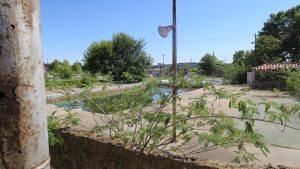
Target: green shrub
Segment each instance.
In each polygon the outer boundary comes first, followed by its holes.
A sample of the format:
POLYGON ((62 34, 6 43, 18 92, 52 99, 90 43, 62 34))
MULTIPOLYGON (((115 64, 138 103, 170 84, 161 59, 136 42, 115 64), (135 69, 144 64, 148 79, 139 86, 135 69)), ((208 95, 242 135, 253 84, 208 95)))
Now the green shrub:
POLYGON ((72 77, 73 73, 72 69, 69 65, 69 67, 63 67, 60 73, 60 77, 63 79, 70 79, 72 77))
POLYGON ((58 144, 62 145, 64 142, 63 138, 61 137, 60 132, 61 131, 70 127, 79 125, 80 121, 79 117, 78 119, 78 114, 70 112, 72 108, 71 108, 67 110, 68 114, 63 118, 58 118, 60 117, 55 116, 56 111, 53 112, 51 116, 48 116, 48 137, 49 145, 52 146, 58 144))
POLYGON ((256 79, 254 80, 263 82, 266 81, 276 81, 280 80, 281 81, 285 81, 290 74, 290 71, 288 70, 277 70, 273 71, 261 72, 257 71, 256 74, 256 79))
POLYGON ((224 79, 228 81, 229 81, 230 84, 243 84, 247 83, 247 68, 244 64, 240 65, 234 64, 229 64, 224 66, 224 79))
POLYGON ((81 87, 82 85, 80 81, 78 80, 65 79, 63 80, 47 80, 45 81, 45 85, 47 90, 62 89, 70 87, 81 87))
POLYGON ((82 101, 84 102, 83 109, 91 112, 95 112, 103 114, 111 114, 116 112, 125 110, 131 108, 146 104, 148 104, 152 102, 151 94, 149 94, 150 90, 139 89, 136 89, 128 91, 121 93, 123 94, 108 95, 104 95, 92 98, 93 99, 87 99, 82 101), (116 106, 115 102, 119 104, 116 106), (95 106, 96 103, 99 106, 95 106), (98 108, 101 107, 101 109, 98 108))
POLYGON ((53 76, 58 77, 62 79, 68 79, 72 77, 73 73, 72 68, 68 61, 66 60, 62 61, 64 62, 57 61, 59 60, 54 60, 50 65, 50 71, 49 69, 50 74, 55 75, 53 76))
POLYGON ((300 96, 300 70, 292 72, 288 75, 287 81, 286 79, 286 88, 289 93, 296 96, 300 96))
POLYGON ((87 87, 92 86, 96 81, 97 83, 97 79, 94 77, 90 75, 84 75, 81 80, 80 83, 81 81, 81 87, 87 87))

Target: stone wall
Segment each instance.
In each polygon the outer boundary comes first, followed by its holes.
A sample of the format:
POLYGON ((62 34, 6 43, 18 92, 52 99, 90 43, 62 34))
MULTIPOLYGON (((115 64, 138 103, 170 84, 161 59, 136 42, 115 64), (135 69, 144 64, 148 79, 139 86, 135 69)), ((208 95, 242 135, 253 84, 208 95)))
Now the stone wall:
POLYGON ((62 133, 64 141, 64 145, 57 145, 53 147, 50 147, 51 161, 51 167, 57 169, 221 169, 225 168, 229 169, 246 168, 244 169, 257 168, 275 168, 271 166, 247 166, 227 164, 226 165, 218 163, 219 162, 204 161, 172 155, 166 152, 140 153, 133 151, 130 145, 126 145, 119 141, 112 141, 110 140, 85 131, 70 131, 62 133))

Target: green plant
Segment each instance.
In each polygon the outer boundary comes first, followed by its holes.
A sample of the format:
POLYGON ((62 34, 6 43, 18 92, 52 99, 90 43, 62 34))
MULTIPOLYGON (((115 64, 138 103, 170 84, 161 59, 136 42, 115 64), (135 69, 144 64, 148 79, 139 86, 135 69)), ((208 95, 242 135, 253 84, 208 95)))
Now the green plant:
POLYGON ((51 116, 48 117, 48 133, 49 145, 52 146, 58 144, 63 144, 63 139, 60 135, 60 132, 73 126, 77 126, 79 124, 80 120, 77 116, 76 114, 72 113, 69 112, 65 117, 66 118, 61 119, 56 116, 55 115, 56 111, 54 112, 53 112, 51 116))
POLYGON ((93 76, 88 74, 85 74, 80 81, 81 83, 81 87, 88 87, 92 86, 96 81, 97 83, 97 79, 93 76))
POLYGON ((274 87, 272 92, 274 93, 275 97, 282 97, 282 94, 280 90, 275 88, 274 87))
MULTIPOLYGON (((132 95, 125 92, 121 95, 116 97, 124 97, 124 101, 116 100, 112 100, 108 101, 103 105, 95 100, 86 98, 89 103, 101 113, 93 113, 94 119, 101 119, 101 124, 95 120, 96 124, 92 131, 110 136, 113 139, 120 139, 127 143, 134 143, 136 150, 143 152, 147 146, 150 150, 159 149, 164 149, 172 143, 173 125, 177 126, 177 138, 184 141, 170 147, 170 149, 176 151, 181 152, 183 146, 196 138, 198 149, 184 153, 187 154, 200 153, 222 147, 235 149, 237 156, 234 161, 237 162, 249 162, 257 160, 256 154, 248 152, 246 145, 252 145, 260 150, 265 155, 270 153, 264 140, 264 137, 253 129, 256 121, 271 123, 284 126, 283 130, 286 128, 294 128, 288 125, 291 115, 299 113, 300 105, 295 105, 290 107, 285 105, 267 101, 257 104, 246 98, 240 97, 247 91, 245 90, 235 93, 229 93, 220 87, 220 89, 208 84, 203 85, 207 93, 195 99, 188 105, 178 105, 180 108, 175 116, 169 113, 166 108, 172 101, 173 94, 160 92, 160 100, 154 103, 146 96, 152 94, 157 84, 149 82, 142 91, 145 95, 138 92, 132 95), (229 115, 221 109, 215 106, 216 102, 225 99, 229 101, 229 108, 237 111, 239 115, 233 116, 229 115), (258 110, 258 106, 264 106, 264 112, 258 110), (242 122, 244 127, 236 125, 237 121, 242 122), (107 108, 108 104, 112 107, 107 108), (209 97, 214 99, 208 99, 209 97)), ((177 95, 178 100, 182 99, 177 95)))
POLYGON ((54 116, 55 114, 55 112, 53 112, 51 116, 48 117, 48 133, 49 145, 52 146, 56 144, 61 144, 63 143, 63 139, 62 138, 59 134, 58 131, 61 126, 61 120, 54 116))
POLYGON ((83 86, 80 80, 64 79, 60 80, 45 80, 45 85, 47 90, 61 89, 65 89, 71 87, 81 87, 83 86))
POLYGON ((50 65, 50 71, 49 69, 50 74, 54 75, 56 77, 63 79, 69 79, 71 78, 73 74, 72 67, 67 60, 62 61, 64 62, 59 62, 58 60, 54 60, 50 65))
POLYGON ((300 96, 300 70, 292 72, 288 75, 288 77, 286 81, 286 88, 289 93, 295 96, 300 96))
POLYGON ((271 14, 267 21, 264 23, 263 28, 259 31, 259 35, 256 41, 256 50, 257 56, 256 60, 258 64, 282 61, 285 62, 294 62, 296 63, 300 61, 300 44, 299 46, 300 40, 299 30, 300 20, 300 4, 290 9, 284 11, 280 11, 277 13, 271 14))
POLYGON ((223 71, 222 65, 223 65, 222 61, 219 61, 215 55, 207 53, 207 54, 204 55, 201 59, 199 63, 199 67, 201 71, 204 71, 202 72, 206 75, 210 75, 213 74, 222 73, 223 71))
POLYGON ((79 74, 83 72, 81 63, 79 62, 75 62, 72 66, 73 73, 74 72, 77 74, 79 74))
POLYGON ((76 126, 80 124, 80 120, 77 116, 79 115, 75 113, 72 113, 71 111, 76 105, 76 103, 71 101, 69 95, 67 94, 68 95, 68 99, 69 105, 65 110, 68 112, 66 116, 62 118, 60 118, 57 116, 55 116, 55 113, 58 111, 54 111, 51 115, 52 116, 48 116, 48 135, 49 145, 52 146, 58 144, 63 144, 63 139, 60 135, 60 132, 74 126, 76 126))
POLYGON ((130 91, 119 93, 121 94, 108 94, 92 97, 94 98, 85 98, 83 101, 83 109, 90 112, 111 114, 115 114, 115 113, 120 111, 129 109, 133 107, 136 107, 142 104, 149 105, 153 101, 151 97, 151 96, 156 94, 156 91, 152 91, 148 90, 137 87, 135 89, 131 89, 130 91), (118 102, 118 105, 114 104, 118 102), (94 105, 96 104, 97 106, 94 105))
POLYGON ((247 70, 248 70, 245 64, 237 65, 239 64, 226 64, 228 65, 224 65, 224 79, 228 81, 229 81, 230 84, 243 84, 247 83, 247 70))
POLYGON ((82 74, 82 78, 80 80, 74 79, 66 79, 48 80, 49 79, 45 78, 45 86, 47 90, 62 89, 66 89, 72 87, 81 87, 79 88, 86 87, 92 87, 98 80, 93 76, 87 73, 83 73, 85 74, 82 74))
POLYGON ((123 81, 132 82, 141 81, 145 76, 145 69, 150 65, 152 61, 150 56, 146 52, 144 48, 145 46, 145 42, 142 38, 138 40, 124 33, 113 34, 112 40, 106 41, 97 42, 93 42, 87 49, 86 53, 84 55, 84 67, 92 73, 95 74, 99 72, 103 74, 109 74, 113 77, 115 81, 120 82, 125 82, 123 81), (131 74, 131 79, 126 78, 129 76, 124 75, 125 71, 131 74))

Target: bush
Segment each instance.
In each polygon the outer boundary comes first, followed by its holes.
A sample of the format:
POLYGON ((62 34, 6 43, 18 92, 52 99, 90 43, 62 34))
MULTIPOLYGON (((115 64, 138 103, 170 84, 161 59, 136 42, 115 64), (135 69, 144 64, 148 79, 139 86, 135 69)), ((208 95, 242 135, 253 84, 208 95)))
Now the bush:
POLYGON ((260 82, 271 81, 278 81, 278 80, 282 81, 286 81, 287 77, 291 75, 289 74, 292 73, 288 70, 277 70, 275 71, 261 72, 257 71, 256 74, 256 81, 262 81, 260 82))
POLYGON ((97 79, 94 77, 90 75, 84 75, 81 80, 80 83, 81 81, 81 87, 85 87, 92 86, 96 81, 97 83, 97 79))
POLYGON ((73 73, 72 68, 68 61, 66 60, 62 61, 64 62, 60 62, 57 60, 55 60, 51 63, 50 68, 50 74, 55 75, 53 76, 57 76, 62 79, 68 79, 72 77, 73 73))
POLYGON ((70 67, 64 67, 61 69, 60 76, 62 79, 70 79, 72 77, 73 73, 72 68, 70 67))
POLYGON ((247 83, 247 68, 244 64, 240 65, 234 64, 227 64, 229 65, 224 65, 224 79, 229 81, 230 84, 243 84, 247 83))
POLYGON ((292 72, 288 75, 287 81, 286 79, 286 88, 289 93, 296 96, 300 96, 300 70, 292 72))
POLYGON ((70 87, 81 87, 82 85, 80 81, 78 80, 65 79, 63 80, 47 80, 45 81, 45 85, 47 90, 60 89, 62 89, 70 87))
POLYGON ((141 105, 145 105, 144 106, 149 104, 153 101, 151 96, 153 95, 151 91, 146 90, 137 88, 129 91, 127 91, 121 94, 107 95, 98 96, 90 99, 83 100, 84 106, 83 104, 83 109, 90 112, 94 112, 104 114, 111 114, 128 109, 136 107, 141 105), (95 106, 96 103, 99 106, 95 106))

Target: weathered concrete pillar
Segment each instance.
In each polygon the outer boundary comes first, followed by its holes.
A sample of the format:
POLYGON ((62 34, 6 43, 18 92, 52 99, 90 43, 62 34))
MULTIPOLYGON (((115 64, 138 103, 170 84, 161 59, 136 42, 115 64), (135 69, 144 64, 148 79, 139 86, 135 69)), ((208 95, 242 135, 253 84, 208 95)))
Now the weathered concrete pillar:
POLYGON ((40 5, 39 0, 0 0, 0 169, 15 169, 50 168, 49 163, 50 159, 49 154, 47 128, 47 118, 45 97, 44 76, 44 70, 42 56, 41 26, 40 17, 40 5))

